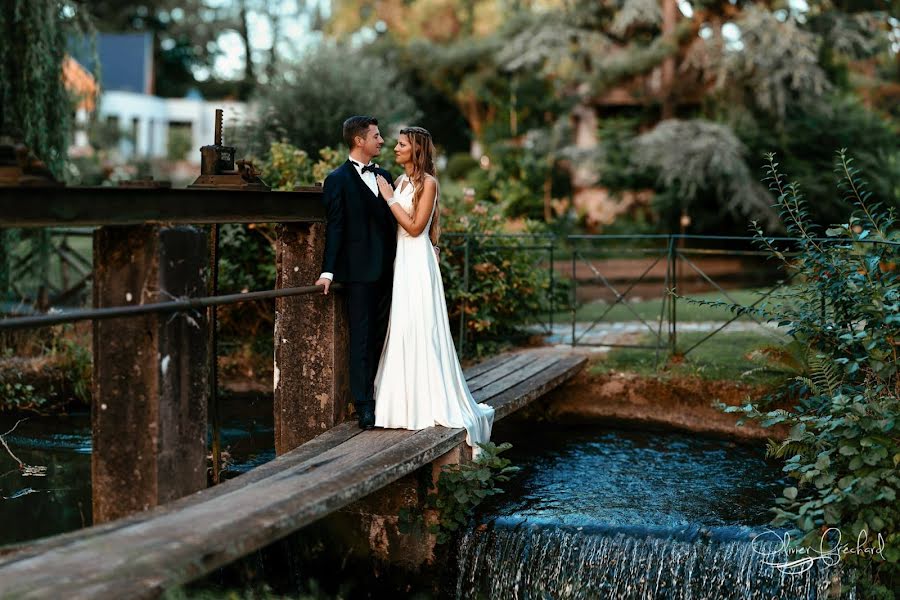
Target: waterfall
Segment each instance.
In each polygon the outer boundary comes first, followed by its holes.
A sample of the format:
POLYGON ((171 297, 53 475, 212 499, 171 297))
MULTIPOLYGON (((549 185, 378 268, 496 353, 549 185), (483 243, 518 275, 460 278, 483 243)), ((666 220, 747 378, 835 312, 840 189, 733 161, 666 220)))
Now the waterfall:
POLYGON ((838 567, 830 569, 818 563, 806 573, 795 575, 785 574, 765 562, 764 552, 778 552, 778 542, 752 540, 761 530, 742 527, 714 527, 660 528, 589 526, 579 527, 506 517, 469 530, 461 539, 458 554, 457 599, 488 598, 492 600, 515 599, 673 599, 821 600, 837 597, 838 567))

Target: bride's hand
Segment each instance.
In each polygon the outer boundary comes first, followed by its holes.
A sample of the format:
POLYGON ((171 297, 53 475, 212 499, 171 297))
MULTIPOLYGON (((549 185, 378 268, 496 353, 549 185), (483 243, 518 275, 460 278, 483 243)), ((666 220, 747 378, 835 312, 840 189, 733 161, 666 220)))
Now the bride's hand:
POLYGON ((393 189, 390 183, 381 175, 377 175, 376 180, 379 190, 381 194, 386 201, 393 199, 393 189))

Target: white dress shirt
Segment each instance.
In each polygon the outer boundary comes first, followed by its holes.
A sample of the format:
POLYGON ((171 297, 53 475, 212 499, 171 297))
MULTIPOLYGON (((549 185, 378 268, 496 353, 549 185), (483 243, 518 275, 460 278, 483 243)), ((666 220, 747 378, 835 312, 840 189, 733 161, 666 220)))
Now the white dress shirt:
MULTIPOLYGON (((379 195, 378 187, 376 180, 375 173, 371 171, 367 171, 366 173, 362 173, 362 169, 363 165, 358 161, 351 157, 348 157, 352 165, 360 176, 363 181, 376 197, 379 195)), ((320 279, 324 279, 333 280, 333 273, 328 272, 324 272, 320 275, 320 279)), ((371 165, 371 160, 366 166, 371 165)))

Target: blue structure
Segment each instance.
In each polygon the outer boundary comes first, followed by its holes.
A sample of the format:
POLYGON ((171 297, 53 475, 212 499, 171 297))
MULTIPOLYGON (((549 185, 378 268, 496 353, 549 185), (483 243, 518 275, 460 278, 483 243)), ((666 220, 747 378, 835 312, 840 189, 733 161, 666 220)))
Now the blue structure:
MULTIPOLYGON (((151 33, 126 33, 122 34, 100 33, 96 37, 97 53, 100 63, 100 81, 103 91, 123 91, 144 94, 154 94, 153 69, 153 37, 151 33)), ((77 44, 73 42, 71 55, 89 71, 93 71, 94 66, 89 46, 85 43, 77 44)))

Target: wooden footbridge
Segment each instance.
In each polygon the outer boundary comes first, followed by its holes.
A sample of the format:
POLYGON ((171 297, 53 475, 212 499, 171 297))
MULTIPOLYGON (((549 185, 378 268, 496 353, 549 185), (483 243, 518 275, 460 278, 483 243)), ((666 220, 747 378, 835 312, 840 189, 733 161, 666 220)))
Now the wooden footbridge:
MULTIPOLYGON (((81 319, 93 319, 92 478, 94 527, 0 550, 0 598, 153 598, 169 587, 189 582, 386 486, 464 447, 465 430, 438 427, 414 432, 403 430, 361 431, 348 417, 346 310, 342 293, 324 295, 308 283, 316 279, 324 244, 324 219, 319 188, 277 194, 260 189, 46 188, 0 187, 0 227, 94 226, 94 310, 0 320, 0 330, 48 325, 81 319), (206 475, 208 402, 215 393, 215 305, 269 298, 276 298, 274 407, 276 459, 236 478, 207 489, 206 475), (224 296, 215 296, 215 232, 196 223, 278 222, 276 290, 224 296)), ((499 420, 569 379, 583 366, 584 358, 553 349, 535 349, 499 356, 465 371, 476 400, 494 405, 499 420)))
MULTIPOLYGON (((465 430, 439 427, 418 431, 376 429, 362 432, 354 422, 345 422, 270 462, 236 478, 159 507, 92 528, 39 541, 4 557, 0 563, 0 594, 5 598, 153 598, 169 587, 191 581, 216 568, 283 537, 441 457, 464 442, 465 430)), ((466 374, 476 400, 494 405, 497 419, 505 416, 569 379, 583 364, 584 357, 565 356, 555 351, 529 351, 501 356, 468 370, 466 374)))

